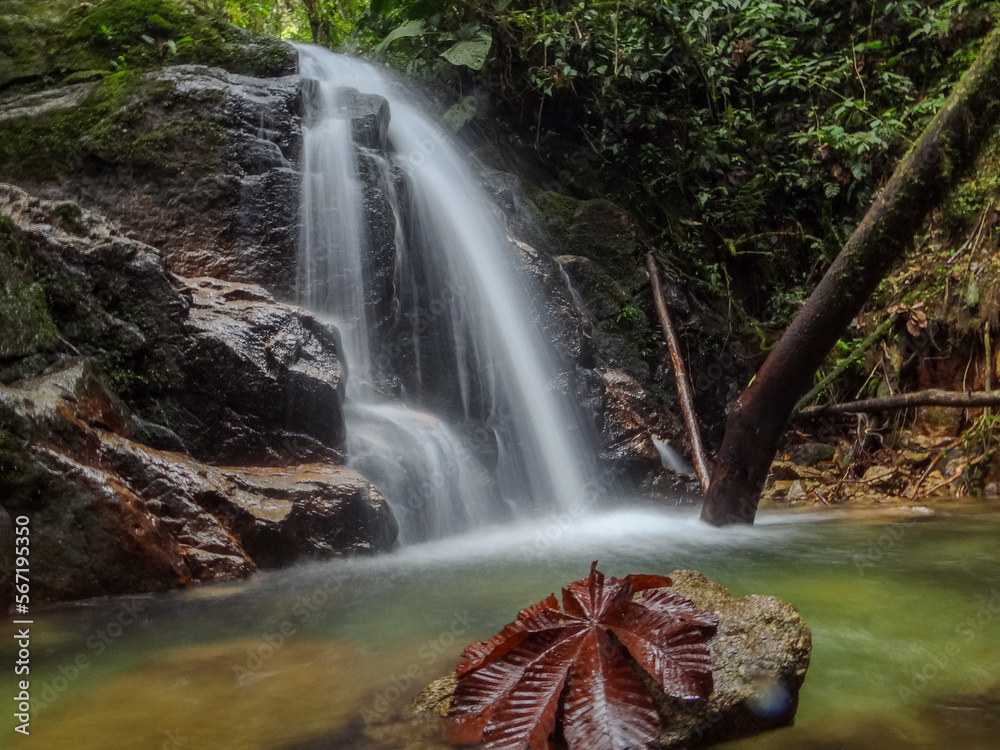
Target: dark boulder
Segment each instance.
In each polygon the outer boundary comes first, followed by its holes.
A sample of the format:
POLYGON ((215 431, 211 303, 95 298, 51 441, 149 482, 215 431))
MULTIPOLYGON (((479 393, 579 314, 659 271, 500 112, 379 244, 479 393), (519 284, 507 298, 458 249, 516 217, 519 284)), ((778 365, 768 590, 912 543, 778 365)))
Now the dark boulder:
POLYGON ((185 388, 171 395, 198 427, 186 426, 181 434, 196 454, 220 461, 256 456, 265 458, 275 453, 271 445, 292 438, 315 440, 317 455, 322 455, 322 447, 339 448, 346 437, 342 407, 347 373, 340 357, 339 333, 299 308, 277 303, 263 288, 203 278, 184 281, 181 290, 190 300, 181 357, 185 388))
POLYGON ((23 347, 6 365, 7 379, 32 374, 68 355, 92 355, 101 366, 110 383, 145 422, 139 432, 155 447, 186 450, 200 460, 273 462, 337 460, 344 438, 342 403, 346 374, 336 330, 299 308, 277 302, 260 287, 208 279, 183 279, 167 272, 158 250, 120 235, 116 227, 74 204, 40 201, 12 186, 0 186, 0 216, 8 215, 12 234, 8 247, 33 269, 34 283, 44 290, 48 318, 40 323, 35 345, 23 347), (50 325, 57 333, 45 337, 50 325))
POLYGON ((387 550, 395 543, 396 525, 390 509, 376 489, 357 473, 342 467, 316 464, 286 467, 213 467, 180 453, 153 449, 132 439, 136 422, 125 406, 104 387, 96 367, 84 360, 33 380, 0 387, 0 422, 5 470, 0 478, 4 506, 10 514, 27 514, 32 528, 32 593, 35 600, 54 601, 173 588, 194 581, 216 581, 244 577, 258 568, 287 564, 300 559, 317 559, 387 550))
POLYGON ((352 126, 352 132, 355 143, 362 147, 386 152, 391 150, 388 137, 388 131, 390 116, 388 101, 381 96, 364 93, 349 87, 344 87, 337 90, 334 100, 336 116, 349 119, 352 126))

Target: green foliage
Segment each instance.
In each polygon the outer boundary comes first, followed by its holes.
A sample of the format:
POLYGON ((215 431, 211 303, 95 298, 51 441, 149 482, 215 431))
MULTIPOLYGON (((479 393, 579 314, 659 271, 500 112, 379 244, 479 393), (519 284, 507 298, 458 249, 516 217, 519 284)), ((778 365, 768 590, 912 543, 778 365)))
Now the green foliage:
MULTIPOLYGON (((830 255, 870 202, 877 181, 943 101, 947 86, 967 65, 975 39, 952 34, 953 25, 982 27, 974 18, 996 10, 963 3, 879 2, 861 7, 851 3, 772 2, 768 0, 683 0, 679 2, 612 2, 550 3, 526 8, 515 2, 493 17, 503 37, 510 39, 523 68, 512 80, 525 80, 539 98, 554 100, 547 118, 540 102, 541 149, 561 147, 548 132, 574 131, 603 164, 608 181, 666 236, 691 234, 680 218, 712 227, 716 246, 733 256, 753 254, 758 257, 733 266, 754 272, 752 287, 809 267, 817 256, 830 255)), ((787 313, 763 298, 752 306, 760 313, 785 320, 787 313)), ((741 291, 752 300, 754 289, 741 291)))
POLYGON ((1000 13, 1000 3, 963 0, 873 0, 869 2, 794 0, 571 0, 499 0, 478 4, 416 0, 388 0, 374 5, 358 25, 384 42, 378 50, 395 66, 455 83, 464 96, 471 77, 522 123, 521 144, 532 144, 560 176, 560 191, 579 194, 609 194, 641 216, 651 236, 684 270, 718 292, 721 265, 733 282, 725 291, 766 325, 783 326, 797 309, 800 296, 793 288, 808 286, 837 251, 869 205, 879 183, 928 122, 974 56, 979 43, 1000 13), (441 54, 456 40, 487 32, 493 41, 481 68, 442 65, 441 54))
POLYGON ((233 23, 258 33, 271 35, 282 39, 323 44, 332 48, 351 50, 362 44, 370 48, 379 39, 370 32, 368 21, 372 15, 372 8, 379 3, 370 4, 361 0, 219 0, 213 4, 220 7, 233 23))
POLYGON ((483 66, 492 44, 492 37, 489 31, 481 28, 475 31, 473 38, 455 41, 449 48, 442 52, 441 56, 454 66, 463 65, 473 70, 480 70, 483 66))

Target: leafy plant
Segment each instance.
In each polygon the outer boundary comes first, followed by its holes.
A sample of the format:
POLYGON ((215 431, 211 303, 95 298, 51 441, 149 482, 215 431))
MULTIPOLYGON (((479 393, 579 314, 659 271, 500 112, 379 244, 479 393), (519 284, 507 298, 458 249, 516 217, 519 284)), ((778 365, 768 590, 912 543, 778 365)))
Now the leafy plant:
POLYGON ((632 575, 619 579, 602 575, 593 563, 588 578, 573 582, 563 592, 561 611, 554 594, 526 609, 489 641, 470 644, 463 652, 456 670, 459 681, 447 715, 446 739, 453 743, 483 743, 484 750, 551 747, 549 738, 557 729, 560 711, 562 732, 570 749, 617 750, 643 747, 658 735, 660 720, 652 699, 636 673, 632 661, 654 678, 669 696, 688 700, 706 698, 713 689, 711 655, 706 641, 719 624, 715 614, 697 609, 689 598, 663 590, 673 584, 668 576, 632 575))

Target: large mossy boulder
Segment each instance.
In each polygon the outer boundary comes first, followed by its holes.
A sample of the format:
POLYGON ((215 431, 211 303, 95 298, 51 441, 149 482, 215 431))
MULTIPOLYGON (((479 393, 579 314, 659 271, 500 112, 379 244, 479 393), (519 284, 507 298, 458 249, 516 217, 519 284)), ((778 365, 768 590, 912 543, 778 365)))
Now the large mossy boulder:
POLYGON ((280 295, 291 296, 294 285, 294 259, 297 246, 299 177, 294 167, 301 144, 298 85, 296 76, 267 79, 252 78, 205 66, 181 65, 145 72, 122 71, 97 80, 7 99, 0 113, 0 176, 49 199, 70 200, 106 215, 123 226, 130 235, 159 248, 170 269, 183 275, 207 275, 234 281, 261 283, 280 295))
POLYGON ((298 237, 298 176, 295 166, 301 144, 300 120, 301 100, 295 51, 290 45, 241 30, 213 16, 204 5, 172 0, 111 0, 90 4, 18 1, 0 7, 0 178, 53 200, 70 200, 110 217, 134 237, 161 249, 170 269, 178 273, 260 283, 285 299, 294 289, 293 261, 298 237))
POLYGON ((147 69, 172 64, 195 63, 222 67, 232 72, 262 77, 288 74, 295 69, 295 56, 289 46, 275 39, 257 36, 231 25, 208 9, 207 4, 178 0, 94 0, 82 3, 77 0, 7 0, 0 8, 0 89, 38 90, 106 72, 147 69))

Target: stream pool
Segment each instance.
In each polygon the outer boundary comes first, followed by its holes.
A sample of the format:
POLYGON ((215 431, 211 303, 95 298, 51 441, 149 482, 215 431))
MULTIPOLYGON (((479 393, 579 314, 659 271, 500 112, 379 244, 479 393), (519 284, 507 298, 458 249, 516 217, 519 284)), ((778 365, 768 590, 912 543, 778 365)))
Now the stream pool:
MULTIPOLYGON (((80 750, 249 750, 303 747, 364 748, 357 727, 404 705, 416 689, 449 671, 465 643, 491 636, 520 609, 586 574, 594 558, 606 574, 663 573, 694 567, 737 594, 768 593, 795 603, 813 633, 813 652, 795 727, 723 746, 734 750, 774 748, 949 748, 993 750, 1000 746, 1000 506, 981 504, 936 506, 934 511, 765 513, 753 529, 714 530, 699 524, 693 511, 630 510, 573 521, 551 517, 530 527, 507 527, 463 538, 408 547, 391 556, 316 564, 261 574, 243 583, 203 586, 169 594, 102 600, 35 611, 32 629, 31 691, 34 704, 30 738, 13 734, 8 710, 2 747, 80 750)), ((12 665, 11 638, 5 638, 0 657, 12 665)))

